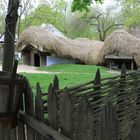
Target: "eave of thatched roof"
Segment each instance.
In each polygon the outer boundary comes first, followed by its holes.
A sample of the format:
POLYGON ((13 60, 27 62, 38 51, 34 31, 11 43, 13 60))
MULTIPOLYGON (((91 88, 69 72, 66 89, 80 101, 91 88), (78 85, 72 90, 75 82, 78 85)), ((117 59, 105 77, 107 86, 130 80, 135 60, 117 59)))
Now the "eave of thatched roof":
POLYGON ((139 39, 134 36, 123 30, 116 30, 118 31, 114 31, 113 33, 109 35, 105 41, 101 51, 102 52, 102 56, 104 56, 115 53, 122 54, 124 56, 129 56, 133 57, 136 63, 140 66, 140 39, 139 39))
POLYGON ((125 59, 132 60, 133 58, 133 56, 123 55, 118 55, 108 54, 110 55, 105 55, 105 59, 122 59, 127 60, 125 59))
POLYGON ((91 40, 83 38, 77 39, 71 39, 66 37, 62 37, 56 36, 50 32, 39 27, 33 26, 32 26, 28 28, 21 34, 19 39, 17 43, 17 47, 19 51, 21 51, 26 47, 29 45, 30 45, 42 52, 51 52, 57 55, 57 56, 69 58, 78 59, 87 64, 98 64, 102 62, 102 58, 100 53, 103 45, 103 42, 99 41, 91 40))

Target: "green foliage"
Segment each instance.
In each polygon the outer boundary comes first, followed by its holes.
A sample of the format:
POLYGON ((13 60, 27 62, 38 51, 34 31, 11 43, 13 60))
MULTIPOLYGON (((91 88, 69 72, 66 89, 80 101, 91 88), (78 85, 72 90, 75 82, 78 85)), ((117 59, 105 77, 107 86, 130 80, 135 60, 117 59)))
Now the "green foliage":
MULTIPOLYGON (((74 12, 78 10, 81 11, 89 11, 89 7, 92 3, 92 0, 73 0, 72 5, 72 11, 74 12)), ((95 0, 96 2, 100 2, 101 4, 102 0, 95 0)))
POLYGON ((69 28, 68 37, 73 38, 81 37, 88 38, 92 38, 90 39, 94 38, 97 39, 97 33, 92 29, 91 28, 88 24, 86 19, 85 18, 85 13, 79 12, 78 11, 74 13, 73 14, 71 17, 71 19, 69 23, 69 28))
POLYGON ((1 18, 0 23, 0 34, 4 33, 5 27, 5 21, 4 23, 5 19, 5 16, 4 18, 1 14, 0 16, 0 20, 1 18))
POLYGON ((35 25, 38 26, 42 24, 43 23, 47 23, 52 24, 57 28, 62 31, 63 31, 63 27, 62 27, 64 19, 62 15, 59 11, 56 11, 48 5, 43 4, 41 5, 40 5, 26 17, 26 20, 23 20, 22 25, 22 30, 23 30, 27 27, 31 25, 35 25))
POLYGON ((76 29, 74 28, 70 30, 68 36, 72 38, 78 38, 79 37, 84 38, 97 39, 98 39, 98 33, 93 31, 90 26, 86 26, 88 27, 84 27, 82 30, 78 30, 78 28, 76 29))
POLYGON ((122 2, 122 6, 121 17, 124 22, 126 28, 129 29, 137 27, 140 27, 140 2, 137 0, 127 0, 129 1, 123 0, 122 2))
POLYGON ((5 30, 5 19, 7 12, 7 5, 8 5, 7 1, 1 0, 0 5, 0 33, 3 33, 5 30))

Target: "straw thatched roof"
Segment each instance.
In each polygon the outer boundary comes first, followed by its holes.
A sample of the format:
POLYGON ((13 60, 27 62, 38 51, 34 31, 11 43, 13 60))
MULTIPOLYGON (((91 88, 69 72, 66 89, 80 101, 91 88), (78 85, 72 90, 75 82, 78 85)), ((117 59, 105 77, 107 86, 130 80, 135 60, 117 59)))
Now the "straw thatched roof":
POLYGON ((103 42, 99 41, 91 40, 83 38, 73 40, 67 37, 64 37, 56 36, 47 30, 45 30, 39 27, 34 26, 30 26, 21 34, 19 39, 17 43, 17 47, 19 51, 25 50, 23 49, 29 46, 29 45, 37 49, 42 52, 48 52, 53 53, 57 56, 69 58, 78 59, 87 64, 97 64, 102 62, 102 60, 100 56, 100 51, 103 45, 103 42))
POLYGON ((123 30, 117 30, 115 31, 107 37, 106 41, 105 39, 104 46, 103 46, 101 51, 102 53, 103 58, 106 55, 113 54, 117 53, 120 56, 133 56, 136 63, 140 66, 140 39, 139 39, 134 36, 123 30))

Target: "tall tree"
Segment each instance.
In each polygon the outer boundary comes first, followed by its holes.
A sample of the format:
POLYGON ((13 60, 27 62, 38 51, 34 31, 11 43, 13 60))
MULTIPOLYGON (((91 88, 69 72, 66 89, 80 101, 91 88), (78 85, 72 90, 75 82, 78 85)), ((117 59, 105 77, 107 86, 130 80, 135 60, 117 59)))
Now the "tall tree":
POLYGON ((104 41, 107 35, 111 32, 119 27, 119 28, 123 25, 117 18, 117 13, 113 10, 115 9, 113 5, 113 7, 106 8, 106 10, 102 10, 102 9, 96 6, 97 7, 93 6, 95 7, 91 7, 88 12, 79 12, 78 16, 76 17, 72 24, 73 24, 74 30, 76 31, 80 31, 80 34, 84 33, 84 35, 87 30, 89 35, 91 31, 96 33, 97 35, 98 33, 98 39, 102 41, 104 41))
POLYGON ((6 23, 5 30, 4 45, 3 62, 2 70, 5 71, 11 72, 12 70, 12 68, 14 59, 15 39, 16 25, 18 18, 18 12, 19 4, 19 0, 9 0, 7 14, 5 20, 5 25, 6 23))
POLYGON ((24 19, 22 19, 22 30, 23 30, 29 26, 31 25, 35 25, 38 26, 42 24, 42 23, 46 23, 54 25, 54 26, 64 33, 67 34, 67 30, 69 29, 68 27, 68 23, 67 23, 69 19, 68 18, 70 10, 70 6, 69 8, 67 2, 64 1, 66 0, 49 1, 48 3, 48 0, 45 0, 41 2, 40 5, 31 12, 30 12, 27 17, 26 15, 26 20, 24 19))
POLYGON ((93 12, 92 10, 87 19, 87 21, 89 25, 94 27, 94 29, 96 29, 98 33, 99 37, 100 40, 103 41, 104 41, 106 37, 109 32, 109 31, 114 30, 118 28, 122 27, 123 24, 118 21, 115 14, 112 14, 113 12, 114 7, 109 7, 111 8, 106 9, 106 11, 102 11, 101 9, 97 9, 95 10, 94 8, 93 12))
POLYGON ((33 0, 22 0, 20 3, 19 13, 18 24, 17 31, 18 39, 21 32, 21 19, 24 20, 22 19, 26 20, 23 22, 27 22, 26 21, 27 16, 34 7, 32 1, 33 0), (24 18, 22 18, 23 15, 24 18))
MULTIPOLYGON (((22 20, 25 19, 26 21, 26 17, 30 12, 31 11, 36 7, 33 6, 37 4, 37 2, 36 2, 37 0, 34 0, 34 2, 31 0, 20 0, 20 3, 18 12, 19 18, 18 17, 18 21, 17 25, 18 23, 17 31, 16 31, 18 35, 19 35, 21 31, 20 30, 20 24, 21 26, 20 22, 22 18, 22 20)), ((4 32, 5 24, 5 20, 4 20, 6 16, 7 12, 8 2, 8 0, 1 0, 0 5, 0 20, 1 18, 0 23, 0 33, 3 33, 4 32)))
POLYGON ((140 27, 140 1, 138 0, 121 0, 122 9, 121 11, 121 15, 120 15, 122 19, 122 20, 124 23, 126 28, 129 30, 133 28, 140 27))
POLYGON ((69 32, 69 36, 72 38, 82 37, 83 38, 97 38, 97 35, 95 35, 94 31, 88 23, 85 15, 83 14, 85 13, 80 12, 76 12, 70 17, 70 21, 69 23, 70 27, 68 28, 70 28, 69 32))
POLYGON ((1 18, 0 23, 0 33, 3 33, 4 31, 5 23, 5 19, 7 11, 7 9, 8 5, 7 0, 1 0, 0 5, 0 20, 1 18))

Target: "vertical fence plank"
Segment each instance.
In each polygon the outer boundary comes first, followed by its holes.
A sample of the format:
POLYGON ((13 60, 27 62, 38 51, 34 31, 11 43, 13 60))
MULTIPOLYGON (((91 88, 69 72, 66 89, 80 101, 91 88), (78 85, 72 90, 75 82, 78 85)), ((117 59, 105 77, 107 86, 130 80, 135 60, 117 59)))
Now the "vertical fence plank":
MULTIPOLYGON (((124 75, 126 74, 126 68, 125 63, 123 63, 121 69, 121 75, 124 75)), ((125 77, 126 76, 124 76, 124 77, 125 77)))
MULTIPOLYGON (((101 79, 100 70, 98 69, 96 73, 94 81, 94 87, 95 85, 94 90, 95 91, 98 93, 95 94, 97 94, 95 98, 93 95, 93 101, 96 101, 101 99, 100 91, 99 93, 98 91, 101 89, 100 83, 101 85, 101 79), (97 86, 97 87, 96 88, 96 86, 97 86)), ((94 108, 95 110, 99 108, 100 107, 100 103, 97 103, 97 106, 94 108)))
MULTIPOLYGON (((17 128, 18 136, 18 140, 25 140, 25 130, 24 123, 18 119, 18 124, 17 128)), ((19 109, 24 110, 23 103, 23 96, 25 95, 21 94, 20 96, 19 109)))
POLYGON ((131 130, 131 135, 130 138, 131 136, 130 140, 139 140, 140 138, 140 116, 139 116, 131 130))
MULTIPOLYGON (((39 83, 37 83, 36 86, 36 90, 35 105, 35 118, 40 121, 43 122, 44 122, 44 110, 42 97, 42 93, 41 88, 39 83)), ((36 134, 36 140, 43 140, 43 137, 37 133, 36 134)))
POLYGON ((48 91, 48 118, 49 126, 56 130, 58 130, 59 126, 58 128, 58 98, 56 93, 55 92, 54 87, 53 89, 52 84, 50 84, 48 91))
POLYGON ((107 103, 108 104, 104 106, 101 116, 101 135, 100 140, 118 140, 118 124, 116 112, 115 113, 112 103, 110 101, 107 103))
POLYGON ((65 87, 65 91, 61 94, 60 99, 60 108, 59 106, 60 112, 60 123, 61 133, 64 134, 64 135, 69 137, 72 138, 72 105, 71 98, 66 88, 65 87))
POLYGON ((12 128, 14 129, 10 129, 10 140, 17 140, 17 133, 16 128, 12 128))
MULTIPOLYGON (((16 86, 13 90, 15 93, 13 98, 13 102, 12 107, 13 105, 12 109, 14 110, 18 109, 16 110, 22 109, 23 111, 23 93, 25 86, 26 80, 24 77, 25 82, 24 84, 16 86)), ((10 130, 10 140, 17 140, 18 138, 18 124, 19 120, 17 118, 17 127, 10 130)), ((22 138, 21 136, 20 140, 24 139, 25 135, 24 137, 25 133, 23 132, 24 130, 24 124, 22 123, 19 123, 23 125, 20 127, 23 127, 23 131, 19 130, 22 131, 19 133, 23 133, 22 138)), ((15 77, 17 65, 14 65, 13 74, 12 72, 12 77, 15 77)), ((21 76, 19 77, 23 79, 23 76, 21 76)))
POLYGON ((140 86, 139 82, 140 76, 140 72, 137 74, 135 74, 137 78, 136 79, 138 80, 135 80, 135 87, 137 88, 137 92, 136 97, 137 95, 136 100, 136 106, 137 116, 139 114, 140 110, 140 86))
POLYGON ((94 116, 96 113, 96 118, 94 118, 95 127, 96 127, 95 131, 96 139, 99 139, 100 137, 100 132, 101 134, 100 130, 101 132, 100 127, 100 112, 101 106, 100 108, 101 104, 101 97, 102 99, 101 95, 101 91, 100 93, 101 85, 100 87, 101 83, 101 79, 100 70, 98 69, 96 73, 94 81, 94 87, 95 85, 93 93, 95 90, 96 94, 96 96, 95 98, 93 94, 93 101, 91 102, 96 102, 96 104, 94 104, 93 108, 94 116), (98 110, 100 111, 97 111, 98 110))
MULTIPOLYGON (((9 86, 7 85, 0 85, 0 97, 1 95, 0 102, 0 112, 7 112, 7 109, 6 111, 8 102, 9 90, 9 86)), ((1 135, 0 133, 0 139, 2 140, 6 140, 4 139, 8 140, 8 137, 11 137, 9 135, 11 134, 8 133, 8 129, 6 129, 1 126, 0 127, 1 127, 0 131, 1 135)))
POLYGON ((36 119, 40 120, 40 121, 44 122, 44 111, 43 106, 42 93, 41 88, 39 83, 37 83, 36 86, 36 91, 35 104, 35 115, 36 119))
POLYGON ((4 139, 2 140, 10 140, 10 131, 7 127, 2 129, 5 131, 3 131, 4 133, 4 139))
MULTIPOLYGON (((25 97, 25 111, 28 115, 33 116, 34 116, 34 108, 33 97, 33 93, 29 82, 27 80, 27 83, 26 88, 24 92, 25 94, 24 93, 25 97)), ((33 130, 29 127, 28 126, 26 127, 27 133, 27 140, 35 140, 35 135, 34 130, 33 130)))
POLYGON ((60 89, 59 88, 59 81, 57 76, 55 75, 53 82, 53 88, 56 90, 60 89))
MULTIPOLYGON (((101 77, 99 67, 98 69, 95 76, 94 83, 95 81, 94 85, 100 85, 101 83, 101 77)), ((94 87, 95 90, 100 90, 100 87, 94 87)))
POLYGON ((0 140, 4 140, 4 134, 2 126, 0 126, 0 140))
POLYGON ((94 122, 94 118, 92 110, 90 106, 88 108, 88 126, 87 139, 90 140, 95 140, 94 134, 95 135, 94 129, 95 127, 94 122))
POLYGON ((121 72, 121 76, 120 80, 119 89, 117 93, 117 114, 119 122, 119 139, 125 139, 129 136, 130 130, 128 126, 130 126, 130 122, 128 116, 129 115, 128 112, 129 107, 128 104, 128 99, 127 99, 129 95, 128 96, 128 92, 126 92, 126 68, 124 63, 122 66, 121 72))
MULTIPOLYGON (((137 76, 134 72, 131 76, 132 82, 131 81, 132 87, 129 92, 129 96, 128 97, 130 98, 127 98, 129 102, 128 105, 128 109, 129 113, 128 111, 128 117, 131 122, 131 124, 134 123, 135 119, 138 117, 137 106, 136 100, 137 102, 137 95, 139 92, 139 86, 140 88, 139 84, 138 79, 139 81, 138 74, 137 76)), ((132 128, 132 125, 131 126, 132 128)))
POLYGON ((0 140, 1 140, 5 139, 2 137, 4 137, 3 133, 4 134, 2 126, 0 126, 0 140))
POLYGON ((84 96, 80 99, 80 101, 78 107, 77 123, 77 140, 86 140, 86 139, 90 140, 94 140, 94 129, 92 129, 93 127, 91 126, 95 124, 93 123, 94 124, 89 124, 94 121, 91 120, 93 119, 91 115, 91 110, 90 108, 88 99, 86 95, 84 96))

